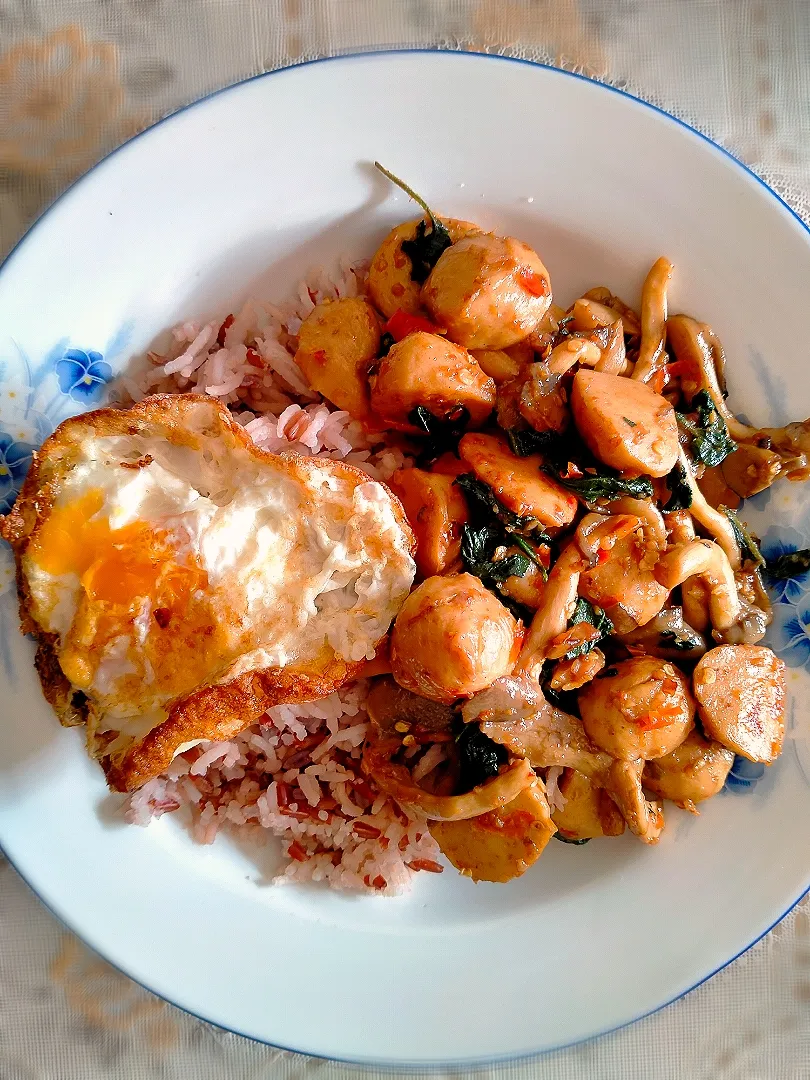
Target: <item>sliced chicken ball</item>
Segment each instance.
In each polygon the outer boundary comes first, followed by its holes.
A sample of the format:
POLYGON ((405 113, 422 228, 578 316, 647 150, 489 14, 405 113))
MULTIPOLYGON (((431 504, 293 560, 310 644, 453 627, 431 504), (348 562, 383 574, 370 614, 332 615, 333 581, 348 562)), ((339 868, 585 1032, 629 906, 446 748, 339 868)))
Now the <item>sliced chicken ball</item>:
POLYGON ((784 737, 784 720, 786 689, 784 663, 767 647, 751 645, 723 645, 706 653, 696 665, 693 675, 693 686, 700 718, 707 735, 752 761, 769 764, 781 753, 784 737))

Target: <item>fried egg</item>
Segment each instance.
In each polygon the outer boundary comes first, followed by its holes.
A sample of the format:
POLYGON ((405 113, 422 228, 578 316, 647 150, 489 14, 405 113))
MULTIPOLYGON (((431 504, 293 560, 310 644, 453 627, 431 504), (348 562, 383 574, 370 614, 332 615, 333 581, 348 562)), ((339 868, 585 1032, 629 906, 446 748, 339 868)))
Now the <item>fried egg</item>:
POLYGON ((323 697, 356 675, 386 634, 414 579, 413 538, 400 504, 387 488, 346 463, 271 454, 257 448, 224 407, 212 400, 189 395, 151 397, 128 411, 102 410, 65 421, 38 452, 15 508, 0 526, 17 556, 23 627, 39 637, 38 668, 46 695, 66 723, 86 721, 89 751, 102 762, 112 788, 131 791, 165 769, 178 749, 195 740, 229 738, 256 720, 271 705, 323 697))

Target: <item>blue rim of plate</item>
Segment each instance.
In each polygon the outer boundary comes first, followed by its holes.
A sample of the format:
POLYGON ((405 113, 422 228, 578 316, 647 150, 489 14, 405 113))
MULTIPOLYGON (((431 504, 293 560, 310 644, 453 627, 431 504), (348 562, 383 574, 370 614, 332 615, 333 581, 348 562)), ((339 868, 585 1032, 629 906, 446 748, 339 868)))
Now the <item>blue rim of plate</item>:
MULTIPOLYGON (((810 228, 792 207, 758 175, 733 154, 698 129, 661 108, 627 91, 584 75, 547 64, 498 54, 459 51, 437 47, 433 48, 380 49, 339 54, 301 62, 252 76, 212 92, 169 113, 113 150, 67 187, 16 243, 0 265, 0 289, 4 271, 15 255, 63 199, 88 176, 122 150, 178 116, 211 100, 255 81, 285 74, 301 68, 320 64, 349 62, 363 58, 396 55, 440 54, 451 57, 519 64, 552 72, 560 76, 582 81, 624 98, 674 123, 702 141, 729 160, 751 178, 793 218, 810 238, 810 228)), ((485 1058, 406 1062, 330 1056, 280 1044, 216 1023, 158 992, 132 976, 112 960, 76 934, 86 945, 112 967, 144 989, 196 1019, 257 1043, 322 1060, 389 1070, 394 1072, 451 1068, 484 1068, 491 1065, 523 1062, 576 1046, 589 1043, 637 1023, 685 997, 738 959, 761 941, 810 894, 810 881, 807 886, 782 914, 755 939, 687 989, 622 1024, 595 1033, 582 1039, 538 1050, 485 1058)), ((77 933, 33 887, 0 844, 0 851, 46 909, 73 934, 77 933)))

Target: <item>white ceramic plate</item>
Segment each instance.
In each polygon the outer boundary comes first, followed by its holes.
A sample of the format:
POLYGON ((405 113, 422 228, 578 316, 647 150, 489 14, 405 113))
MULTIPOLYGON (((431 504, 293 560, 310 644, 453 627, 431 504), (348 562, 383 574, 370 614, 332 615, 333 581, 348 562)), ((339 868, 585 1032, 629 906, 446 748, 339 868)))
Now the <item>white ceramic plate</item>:
MULTIPOLYGON (((649 264, 664 252, 678 265, 672 306, 712 322, 727 346, 732 405, 764 424, 810 414, 809 356, 795 328, 810 294, 810 237, 798 220, 765 186, 720 150, 668 116, 619 93, 550 69, 488 57, 418 52, 352 57, 295 68, 231 88, 167 120, 119 150, 65 195, 15 251, 0 274, 0 500, 12 498, 31 448, 64 416, 101 400, 106 381, 167 326, 189 315, 225 314, 247 293, 282 299, 313 262, 370 254, 390 226, 416 209, 369 167, 379 158, 444 211, 519 236, 539 249, 563 303, 598 283, 634 299, 649 264)), ((62 730, 42 699, 32 665, 33 646, 17 634, 13 591, 7 578, 3 597, 0 750, 0 840, 7 854, 47 904, 100 953, 140 982, 183 1008, 240 1033, 302 1051, 368 1062, 467 1062, 513 1056, 562 1045, 629 1023, 690 989, 751 944, 796 902, 810 884, 810 718, 807 707, 810 607, 806 578, 781 592, 772 640, 790 667, 791 718, 788 747, 775 767, 737 767, 727 789, 696 818, 670 807, 664 840, 652 849, 629 837, 579 848, 553 843, 536 868, 509 886, 474 885, 455 874, 421 875, 408 899, 354 898, 305 887, 263 886, 261 859, 221 837, 210 849, 193 845, 170 814, 145 830, 122 825, 98 768, 86 759, 79 732, 62 730)), ((757 500, 748 517, 771 548, 809 544, 809 491, 785 484, 757 500)))

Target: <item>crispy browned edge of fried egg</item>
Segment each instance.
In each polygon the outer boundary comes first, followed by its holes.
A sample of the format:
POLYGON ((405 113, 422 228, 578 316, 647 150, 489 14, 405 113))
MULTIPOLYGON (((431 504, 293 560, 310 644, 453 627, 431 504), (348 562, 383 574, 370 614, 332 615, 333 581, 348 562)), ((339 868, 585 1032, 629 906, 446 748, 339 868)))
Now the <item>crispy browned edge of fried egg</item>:
MULTIPOLYGON (((65 727, 87 722, 88 700, 70 684, 60 668, 56 651, 57 635, 45 632, 30 614, 31 599, 21 560, 55 501, 80 446, 88 436, 119 436, 145 434, 178 445, 197 447, 199 434, 221 435, 230 440, 233 450, 241 446, 259 461, 265 461, 303 480, 317 470, 327 470, 355 486, 371 480, 361 469, 343 462, 294 456, 283 457, 258 448, 224 406, 210 397, 190 395, 154 395, 126 410, 104 408, 66 419, 34 454, 32 464, 12 511, 0 520, 0 535, 9 542, 15 553, 22 633, 32 634, 37 641, 36 667, 45 697, 65 727), (190 409, 209 408, 211 416, 207 431, 191 432, 186 424, 190 409)), ((95 748, 112 790, 132 792, 167 769, 179 745, 194 740, 223 740, 232 738, 256 721, 269 707, 287 703, 299 703, 324 697, 358 676, 367 661, 348 662, 339 658, 327 647, 309 667, 264 668, 245 673, 221 685, 208 685, 172 703, 168 717, 139 740, 135 740, 115 759, 95 748)), ((415 541, 402 505, 387 487, 397 521, 414 553, 415 541)))

